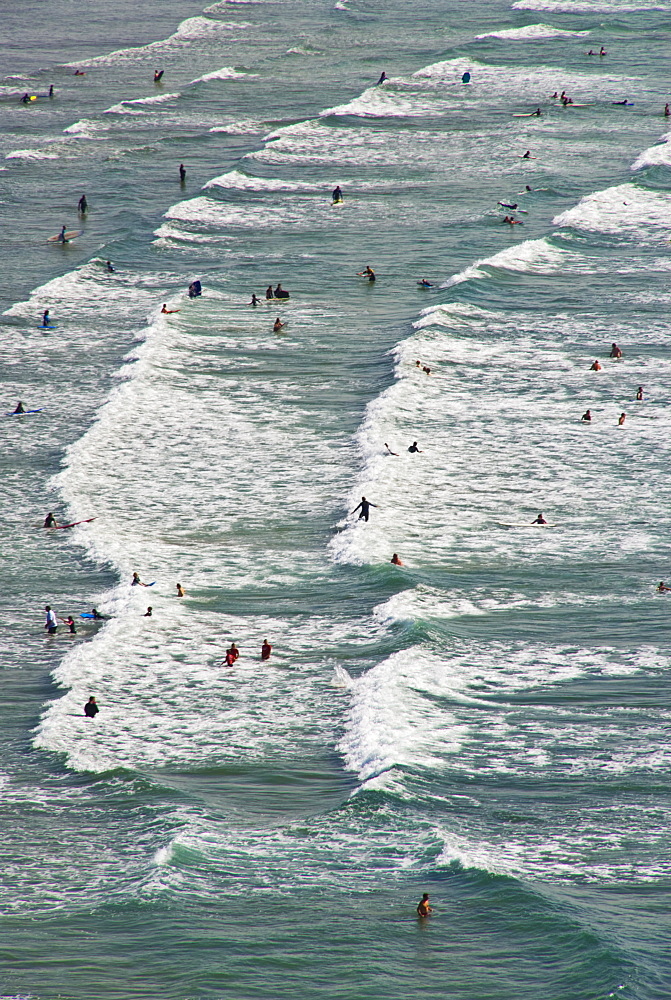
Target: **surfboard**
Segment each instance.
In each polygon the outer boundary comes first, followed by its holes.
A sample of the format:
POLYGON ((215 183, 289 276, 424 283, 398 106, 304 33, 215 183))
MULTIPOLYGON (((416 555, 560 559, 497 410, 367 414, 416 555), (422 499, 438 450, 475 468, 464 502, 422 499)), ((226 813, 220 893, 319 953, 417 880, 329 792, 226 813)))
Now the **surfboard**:
POLYGON ((83 619, 98 620, 108 620, 113 616, 104 615, 100 615, 96 616, 91 613, 82 613, 79 617, 83 619))
POLYGON ((60 530, 70 528, 78 525, 84 523, 88 523, 96 519, 95 517, 87 519, 77 522, 73 522, 65 525, 61 525, 55 526, 51 529, 47 530, 60 530))
POLYGON ((344 203, 344 199, 340 199, 336 200, 333 200, 331 204, 333 205, 331 206, 341 205, 344 203))
POLYGON ((534 113, 513 113, 512 117, 519 117, 517 118, 526 117, 542 117, 534 113))
POLYGON ((50 243, 69 242, 77 238, 81 235, 83 231, 77 230, 71 230, 65 232, 63 240, 60 240, 60 233, 47 239, 47 242, 50 243))
POLYGON ((5 413, 4 416, 20 416, 28 414, 32 414, 42 412, 43 408, 37 409, 32 409, 17 413, 13 411, 5 413))
POLYGON ((498 526, 510 528, 537 528, 556 527, 556 524, 543 524, 523 522, 517 523, 496 522, 498 526))
POLYGON ((56 325, 48 325, 40 324, 37 329, 41 329, 52 330, 56 329, 56 325))

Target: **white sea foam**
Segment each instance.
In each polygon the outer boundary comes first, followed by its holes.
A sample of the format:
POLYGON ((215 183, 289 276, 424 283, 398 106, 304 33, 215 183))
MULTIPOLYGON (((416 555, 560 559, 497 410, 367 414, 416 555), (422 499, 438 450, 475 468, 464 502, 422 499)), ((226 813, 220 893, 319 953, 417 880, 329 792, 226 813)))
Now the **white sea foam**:
MULTIPOLYGON (((556 272, 563 266, 566 259, 566 251, 551 244, 545 239, 524 241, 489 257, 481 259, 445 281, 440 287, 446 288, 465 281, 488 277, 487 272, 481 269, 485 266, 521 272, 551 273, 556 272)), ((432 308, 440 309, 443 307, 439 306, 432 308)))
POLYGON ((204 185, 204 190, 213 187, 220 187, 228 189, 233 189, 255 191, 286 191, 321 190, 308 182, 298 182, 274 178, 254 177, 237 170, 233 170, 214 178, 209 181, 204 185))
POLYGON ((495 38, 524 41, 557 37, 586 36, 590 31, 575 31, 562 29, 546 24, 531 24, 523 27, 503 29, 475 36, 477 40, 481 40, 489 38, 495 38))
POLYGON ((105 110, 103 113, 108 114, 141 113, 141 109, 145 106, 157 105, 180 98, 179 92, 174 93, 160 94, 144 98, 122 101, 105 110))
POLYGON ((629 239, 633 233, 642 240, 657 240, 667 236, 671 214, 671 195, 665 192, 644 190, 631 182, 598 191, 585 197, 574 207, 553 218, 554 225, 613 234, 621 234, 629 239))
POLYGON ((659 144, 650 147, 641 153, 634 162, 631 167, 632 173, 649 167, 662 166, 671 166, 671 132, 663 136, 659 144))
POLYGON ((231 67, 222 67, 222 68, 205 74, 191 81, 190 85, 194 85, 201 82, 205 82, 213 80, 238 79, 253 78, 256 74, 245 73, 238 71, 231 67))
POLYGON ((72 68, 100 65, 123 65, 150 57, 156 57, 189 47, 192 42, 215 37, 223 32, 235 30, 248 26, 241 23, 224 22, 196 15, 181 22, 176 32, 168 38, 141 46, 122 49, 100 56, 65 64, 72 68))
POLYGON ((334 115, 347 115, 377 117, 409 117, 443 113, 445 107, 440 101, 432 100, 423 100, 418 97, 409 97, 405 94, 400 94, 386 87, 371 87, 358 97, 348 103, 323 110, 319 113, 323 117, 334 115))
POLYGON ((51 160, 59 158, 59 154, 52 152, 48 152, 41 150, 35 150, 25 149, 23 150, 15 150, 9 153, 5 157, 5 159, 36 160, 51 160))
POLYGON ((618 15, 639 11, 654 10, 669 11, 671 7, 669 0, 659 0, 651 2, 646 0, 606 0, 517 0, 512 5, 512 9, 517 9, 574 13, 596 14, 600 13, 618 15))

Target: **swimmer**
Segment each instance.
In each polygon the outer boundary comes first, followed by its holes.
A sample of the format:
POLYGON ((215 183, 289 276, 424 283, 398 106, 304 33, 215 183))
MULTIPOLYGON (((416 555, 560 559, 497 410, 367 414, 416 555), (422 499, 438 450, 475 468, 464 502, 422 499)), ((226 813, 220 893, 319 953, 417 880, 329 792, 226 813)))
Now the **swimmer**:
POLYGON ((590 371, 598 371, 602 370, 602 367, 597 358, 590 367, 590 371))
POLYGON ((417 368, 420 368, 421 366, 421 361, 417 359, 415 363, 417 368))
POLYGON ((427 279, 423 278, 417 282, 418 285, 422 287, 433 287, 433 283, 429 282, 427 279))
POLYGON ((249 304, 250 305, 255 307, 261 302, 253 292, 252 298, 249 304))
POLYGON ((380 76, 380 77, 377 82, 376 86, 378 86, 384 83, 387 79, 387 77, 386 72, 383 71, 380 76))
POLYGON ((595 56, 598 54, 591 49, 590 49, 587 54, 589 56, 595 56))
POLYGON ((432 908, 429 904, 429 893, 424 893, 416 909, 417 913, 420 918, 426 918, 430 916, 432 912, 432 908))
POLYGON ((643 387, 639 386, 637 390, 636 396, 636 400, 638 401, 642 401, 643 399, 643 387))
POLYGON ((272 285, 269 285, 266 290, 265 296, 266 300, 270 300, 274 297, 273 294, 273 290, 272 285))
POLYGON ((45 624, 45 628, 50 636, 57 633, 57 619, 55 614, 48 604, 45 608, 46 615, 45 624))
POLYGON ((43 526, 45 528, 53 528, 58 527, 57 522, 52 512, 49 512, 45 519, 43 526))
POLYGON ((618 426, 623 426, 625 422, 626 418, 626 413, 622 412, 618 420, 618 426))
POLYGON ((86 74, 84 72, 77 69, 74 73, 73 75, 78 76, 82 76, 86 74))
POLYGON ((592 418, 590 409, 589 409, 582 415, 581 420, 587 422, 591 422, 592 418))
POLYGON ((262 645, 261 650, 261 659, 265 661, 265 660, 269 660, 272 651, 272 647, 266 639, 262 645))
POLYGON ((279 316, 275 320, 273 327, 273 331, 277 333, 284 327, 285 323, 282 322, 279 316))
POLYGON ((30 101, 30 96, 27 92, 22 96, 21 101, 24 105, 27 105, 30 101))
POLYGON ((239 658, 240 653, 234 641, 226 652, 231 654, 234 662, 239 658))
POLYGON ((425 374, 430 375, 431 375, 431 371, 430 367, 426 366, 423 366, 422 369, 425 374))
POLYGON ((154 82, 158 84, 161 80, 164 73, 164 70, 155 70, 154 73, 154 82))
POLYGON ((185 592, 181 584, 177 582, 176 587, 177 593, 177 597, 181 598, 185 596, 185 592))
POLYGON ((667 117, 671 116, 671 111, 668 103, 666 103, 665 106, 664 111, 663 113, 665 117, 667 117))
POLYGON ((152 617, 153 615, 153 609, 150 605, 143 616, 144 617, 152 617))
POLYGON ((373 503, 366 500, 365 496, 362 496, 361 503, 350 513, 353 514, 360 510, 359 520, 364 519, 367 523, 369 519, 369 510, 371 506, 378 508, 378 506, 373 503))
POLYGON ((544 517, 542 512, 540 512, 538 516, 535 520, 531 522, 532 524, 547 525, 547 522, 548 523, 544 517))
POLYGON ((71 615, 64 619, 58 619, 69 626, 69 634, 76 634, 77 632, 75 622, 71 615))
POLYGON ((531 193, 532 191, 531 187, 528 185, 526 185, 525 188, 525 192, 527 193, 531 193))
POLYGON ((620 359, 623 355, 622 351, 616 343, 612 343, 612 349, 611 347, 610 357, 614 359, 620 359))
POLYGON ((334 190, 333 189, 332 195, 332 199, 333 203, 337 203, 343 201, 343 197, 341 189, 338 184, 334 190))
POLYGON ((105 620, 107 616, 103 615, 94 607, 91 612, 93 619, 98 620, 105 620))
POLYGON ((367 265, 364 271, 360 272, 357 272, 357 276, 361 276, 368 277, 369 282, 373 282, 377 279, 375 273, 371 267, 367 265))
POLYGON ((87 717, 92 719, 99 712, 99 708, 96 703, 96 700, 94 696, 90 696, 87 702, 84 707, 84 713, 87 717))
POLYGON ((660 580, 660 582, 657 588, 656 588, 658 592, 671 592, 671 587, 669 587, 665 586, 664 582, 660 580))
POLYGON ((179 169, 180 182, 182 185, 185 183, 186 175, 186 170, 184 164, 180 162, 179 169))
POLYGON ((413 453, 422 453, 422 452, 418 447, 417 441, 414 441, 411 446, 408 447, 408 452, 413 453))
POLYGON ((511 226, 517 224, 522 224, 524 223, 520 220, 516 220, 510 216, 505 216, 503 220, 502 219, 503 223, 507 223, 511 225, 511 226))
POLYGON ((42 327, 48 327, 51 322, 50 317, 50 313, 49 309, 44 311, 42 319, 42 327))
POLYGON ((142 582, 137 572, 133 572, 133 578, 132 576, 131 586, 135 586, 139 585, 144 587, 148 586, 142 582))
POLYGON ((387 443, 384 443, 384 445, 387 450, 387 454, 392 455, 390 456, 398 457, 398 453, 395 453, 392 451, 387 443))
POLYGON ((110 260, 106 261, 106 268, 107 272, 111 273, 115 273, 115 270, 110 260))
POLYGON ((15 414, 20 414, 25 413, 25 409, 23 403, 19 400, 17 404, 17 406, 13 412, 15 414))
POLYGON ((404 565, 397 553, 393 553, 390 562, 395 565, 399 566, 403 566, 404 565))
POLYGON ((180 312, 180 309, 172 310, 167 309, 167 305, 164 303, 162 306, 161 310, 161 314, 171 314, 180 312))
POLYGON ((79 214, 86 214, 88 207, 87 199, 84 193, 79 200, 78 205, 78 210, 79 214))

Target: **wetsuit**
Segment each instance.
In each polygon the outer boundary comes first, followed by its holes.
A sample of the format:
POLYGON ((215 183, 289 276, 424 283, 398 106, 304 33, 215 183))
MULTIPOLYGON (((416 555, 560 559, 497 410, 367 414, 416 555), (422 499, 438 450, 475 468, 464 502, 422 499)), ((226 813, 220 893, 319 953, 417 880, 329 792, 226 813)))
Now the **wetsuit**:
POLYGON ((90 701, 85 704, 84 709, 84 714, 89 718, 94 718, 97 713, 98 715, 99 709, 95 701, 90 701))
POLYGON ((358 506, 352 511, 352 515, 360 509, 359 519, 364 519, 367 523, 369 519, 369 510, 371 506, 376 507, 378 506, 362 498, 362 500, 358 506))

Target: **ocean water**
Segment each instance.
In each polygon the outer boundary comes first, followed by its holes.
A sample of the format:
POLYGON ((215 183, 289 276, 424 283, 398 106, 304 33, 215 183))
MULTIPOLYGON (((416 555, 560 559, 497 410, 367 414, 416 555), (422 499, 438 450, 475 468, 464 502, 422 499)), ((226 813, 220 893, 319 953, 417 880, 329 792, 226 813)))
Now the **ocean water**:
POLYGON ((671 183, 668 0, 476 0, 472 3, 258 0, 101 5, 29 4, 3 14, 0 157, 2 413, 22 402, 39 413, 2 417, 2 761, 2 995, 5 1000, 232 1000, 410 998, 420 993, 457 1000, 662 1000, 670 995, 669 635, 669 530, 671 183), (77 633, 44 634, 44 605, 77 619, 77 633), (46 243, 64 224, 83 233, 67 246, 46 243), (87 521, 64 532, 40 528, 49 510, 63 523, 87 521), (291 298, 266 303, 265 288, 281 281, 291 298), (374 504, 368 523, 350 514, 364 495, 374 504), (427 891, 435 912, 418 922, 414 907, 427 891), (93 722, 81 713, 90 694, 101 708, 93 722), (233 668, 222 662, 232 640, 241 648, 233 668), (576 104, 565 108, 550 96, 565 89, 576 104), (191 301, 185 291, 197 277, 204 293, 191 301), (129 586, 134 571, 152 588, 129 586), (48 307, 55 329, 39 328, 48 307), (96 606, 105 620, 80 618, 96 606), (372 265, 375 283, 356 274, 372 265), (345 203, 330 204, 337 183, 345 203))

